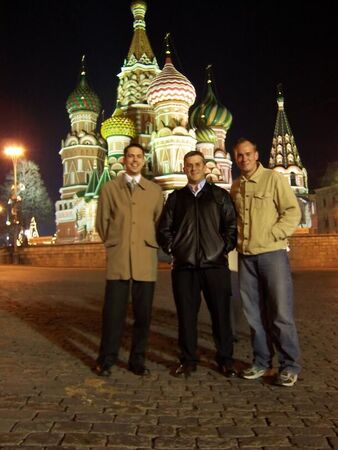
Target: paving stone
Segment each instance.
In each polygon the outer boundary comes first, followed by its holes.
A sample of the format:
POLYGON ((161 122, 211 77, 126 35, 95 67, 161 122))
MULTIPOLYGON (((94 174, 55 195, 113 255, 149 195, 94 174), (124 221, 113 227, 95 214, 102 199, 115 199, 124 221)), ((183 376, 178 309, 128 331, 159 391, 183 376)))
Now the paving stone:
POLYGON ((289 445, 290 447, 290 442, 287 437, 281 436, 268 436, 259 436, 244 438, 239 438, 238 442, 240 448, 259 448, 269 446, 285 446, 289 445))
POLYGON ((205 449, 210 450, 211 448, 214 449, 233 449, 238 448, 236 439, 213 438, 212 439, 208 438, 200 437, 197 440, 198 448, 201 449, 205 449))
POLYGON ((218 431, 216 427, 196 426, 198 427, 187 426, 186 427, 177 429, 178 435, 181 437, 185 437, 212 436, 217 437, 219 436, 218 431))
POLYGON ((42 447, 50 445, 56 445, 60 444, 63 437, 62 433, 37 432, 35 433, 31 433, 27 435, 24 441, 24 445, 29 446, 36 445, 42 447))
POLYGON ((137 424, 135 425, 143 424, 154 425, 158 423, 159 419, 157 416, 141 416, 143 417, 135 416, 125 416, 119 415, 115 417, 114 423, 121 424, 119 423, 137 424))
POLYGON ((290 438, 290 442, 294 445, 303 449, 308 448, 313 448, 317 449, 326 448, 330 448, 328 441, 325 437, 311 436, 295 436, 290 438))
POLYGON ((178 427, 187 426, 191 426, 198 425, 198 421, 197 418, 193 417, 187 417, 183 418, 172 416, 160 416, 159 419, 159 424, 162 425, 170 425, 178 427))
POLYGON ((195 449, 196 447, 196 440, 193 438, 189 438, 177 437, 173 438, 167 437, 160 437, 154 439, 154 448, 157 449, 195 449))
POLYGON ((97 445, 105 446, 107 441, 107 436, 103 434, 93 433, 66 433, 62 442, 62 446, 73 446, 81 448, 86 447, 99 446, 97 445))
POLYGON ((218 428, 218 430, 219 434, 223 437, 237 437, 235 438, 254 436, 254 433, 251 428, 247 427, 235 426, 223 426, 218 428))
POLYGON ((106 422, 113 422, 115 417, 113 414, 109 414, 103 413, 100 414, 96 413, 91 414, 85 413, 79 413, 75 415, 75 421, 82 422, 90 422, 95 423, 95 422, 99 423, 106 422))
POLYGON ((329 444, 332 448, 336 450, 337 448, 338 450, 338 437, 329 437, 328 440, 329 444))
POLYGON ((92 429, 92 424, 87 422, 77 422, 71 421, 73 422, 56 422, 52 428, 52 432, 65 433, 75 433, 79 432, 80 433, 88 432, 92 429))
POLYGON ((273 435, 280 436, 288 436, 292 435, 292 432, 288 429, 290 428, 279 426, 281 427, 265 426, 262 426, 258 427, 253 427, 253 429, 254 433, 258 436, 275 436, 273 435))
POLYGON ((59 412, 43 411, 39 411, 41 412, 37 412, 36 416, 34 417, 34 421, 38 422, 55 421, 70 421, 74 418, 74 414, 66 412, 59 412))
POLYGON ((174 427, 170 426, 163 426, 159 425, 153 426, 146 426, 140 425, 137 430, 137 435, 142 436, 140 435, 154 436, 152 437, 165 436, 173 436, 176 434, 176 430, 174 427))
POLYGON ((135 424, 119 423, 93 423, 91 431, 94 432, 110 434, 118 433, 129 434, 135 435, 137 430, 137 425, 135 424))
POLYGON ((16 423, 13 429, 14 432, 46 432, 50 431, 53 425, 53 422, 43 422, 27 421, 23 421, 25 422, 20 422, 16 423))
POLYGON ((336 436, 336 433, 334 429, 327 427, 316 426, 312 426, 308 428, 307 429, 307 430, 304 430, 304 428, 298 427, 291 427, 289 428, 293 436, 304 435, 306 431, 306 436, 326 436, 324 437, 332 436, 336 436))
POLYGON ((0 422, 0 433, 5 433, 11 431, 15 425, 16 421, 11 419, 1 419, 0 422))
POLYGON ((151 447, 152 443, 152 441, 150 437, 146 436, 136 436, 121 434, 115 434, 108 437, 108 446, 118 446, 116 445, 122 446, 122 445, 127 447, 127 446, 131 447, 132 446, 139 448, 140 447, 151 447))
POLYGON ((0 445, 16 445, 21 444, 26 436, 26 434, 24 433, 0 433, 0 445))

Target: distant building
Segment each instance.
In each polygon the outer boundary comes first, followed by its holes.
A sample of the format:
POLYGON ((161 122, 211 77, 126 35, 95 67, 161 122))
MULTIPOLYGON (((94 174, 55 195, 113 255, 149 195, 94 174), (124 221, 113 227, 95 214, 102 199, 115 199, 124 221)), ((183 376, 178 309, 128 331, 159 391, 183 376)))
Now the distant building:
POLYGON ((308 184, 308 177, 307 172, 301 161, 295 140, 288 121, 284 107, 284 97, 282 93, 281 85, 278 85, 278 90, 277 101, 278 109, 269 162, 269 168, 277 171, 284 175, 287 179, 298 200, 302 213, 300 227, 305 228, 311 228, 312 203, 309 197, 308 184))
POLYGON ((102 123, 98 123, 101 106, 99 98, 88 84, 84 58, 78 84, 67 100, 67 110, 70 118, 71 130, 63 141, 60 153, 63 166, 63 184, 60 190, 61 197, 56 203, 56 218, 57 242, 96 241, 98 237, 95 228, 97 201, 103 183, 123 173, 123 148, 131 142, 138 142, 147 149, 147 161, 145 176, 152 178, 162 187, 165 197, 175 188, 183 186, 187 181, 183 171, 183 159, 185 154, 197 148, 204 154, 207 161, 207 179, 226 189, 230 188, 232 181, 231 169, 232 163, 231 158, 225 147, 225 138, 232 121, 231 113, 217 100, 214 91, 210 68, 208 72, 207 93, 203 102, 195 107, 189 117, 189 110, 196 98, 195 88, 188 79, 175 68, 171 57, 168 38, 166 48, 166 58, 164 66, 160 71, 146 32, 145 16, 147 8, 145 0, 134 0, 131 4, 131 9, 134 19, 134 33, 127 57, 118 76, 119 80, 116 107, 111 117, 102 123))
POLYGON ((337 183, 330 186, 322 187, 315 190, 316 203, 317 217, 317 221, 318 233, 325 234, 338 233, 338 185, 337 183))

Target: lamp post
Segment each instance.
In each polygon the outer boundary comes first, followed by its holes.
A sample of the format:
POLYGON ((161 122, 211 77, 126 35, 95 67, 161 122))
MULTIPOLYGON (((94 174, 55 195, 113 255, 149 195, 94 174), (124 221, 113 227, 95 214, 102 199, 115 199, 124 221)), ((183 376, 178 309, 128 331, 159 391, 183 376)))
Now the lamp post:
POLYGON ((13 229, 13 264, 17 264, 19 262, 18 259, 17 247, 18 229, 19 220, 18 219, 18 201, 19 201, 17 193, 18 192, 17 177, 17 164, 18 160, 24 153, 24 148, 15 146, 5 147, 4 152, 5 156, 11 158, 13 165, 13 170, 14 182, 10 202, 11 200, 11 210, 13 229))

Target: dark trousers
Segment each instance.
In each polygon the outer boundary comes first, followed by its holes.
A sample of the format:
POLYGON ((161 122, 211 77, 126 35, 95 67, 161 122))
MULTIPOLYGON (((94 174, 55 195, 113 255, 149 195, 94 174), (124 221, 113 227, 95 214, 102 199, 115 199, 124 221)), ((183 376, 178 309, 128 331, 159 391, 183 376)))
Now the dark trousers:
POLYGON ((102 333, 101 342, 98 360, 98 364, 110 366, 116 363, 127 312, 130 288, 131 284, 131 294, 134 319, 132 330, 132 341, 129 359, 129 366, 144 364, 145 355, 150 327, 152 307, 155 283, 151 282, 128 280, 106 280, 105 296, 102 317, 102 333))
POLYGON ((231 364, 233 352, 233 338, 230 317, 230 302, 231 288, 230 273, 227 267, 223 266, 204 269, 174 269, 172 272, 172 281, 173 291, 178 317, 178 341, 181 354, 180 359, 182 363, 192 363, 194 364, 198 362, 197 351, 197 326, 198 314, 201 302, 201 293, 202 291, 211 317, 213 336, 216 348, 216 362, 219 364, 231 364))

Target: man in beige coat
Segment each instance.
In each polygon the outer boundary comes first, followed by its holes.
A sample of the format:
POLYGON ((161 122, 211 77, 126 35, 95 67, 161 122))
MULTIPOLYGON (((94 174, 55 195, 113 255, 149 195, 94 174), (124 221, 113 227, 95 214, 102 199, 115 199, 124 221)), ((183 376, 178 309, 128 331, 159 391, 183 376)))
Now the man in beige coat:
POLYGON ((111 367, 116 363, 126 316, 130 289, 131 293, 134 318, 131 348, 128 365, 129 370, 138 375, 146 375, 150 372, 145 366, 145 354, 150 326, 152 305, 155 283, 157 275, 157 255, 158 245, 156 239, 156 225, 162 211, 163 201, 161 187, 140 175, 145 163, 144 148, 137 144, 131 144, 124 149, 125 173, 103 186, 99 200, 96 221, 96 228, 106 248, 107 256, 107 277, 102 320, 102 334, 99 355, 95 372, 101 376, 109 376, 111 372, 111 367))

